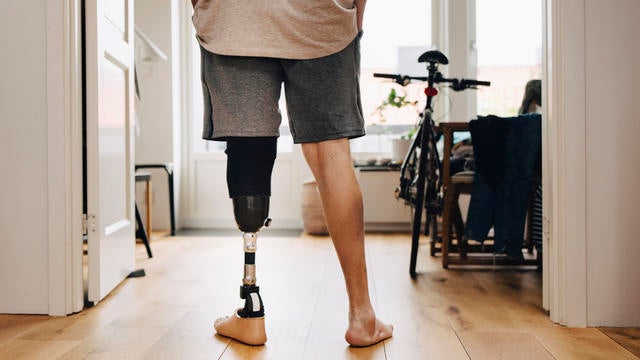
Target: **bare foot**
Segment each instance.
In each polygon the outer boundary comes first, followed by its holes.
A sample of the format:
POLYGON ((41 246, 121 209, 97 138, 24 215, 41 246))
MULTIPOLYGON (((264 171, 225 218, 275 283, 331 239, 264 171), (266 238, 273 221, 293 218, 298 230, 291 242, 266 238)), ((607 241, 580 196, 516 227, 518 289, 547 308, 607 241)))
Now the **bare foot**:
POLYGON ((364 347, 376 344, 385 339, 392 337, 393 329, 392 325, 385 324, 376 318, 373 313, 365 318, 359 318, 350 315, 350 322, 349 327, 345 334, 345 339, 351 346, 360 347, 364 347))
POLYGON ((225 336, 249 345, 263 345, 267 340, 264 321, 264 317, 254 318, 242 318, 238 316, 237 310, 230 316, 217 319, 214 324, 214 328, 219 335, 225 336))

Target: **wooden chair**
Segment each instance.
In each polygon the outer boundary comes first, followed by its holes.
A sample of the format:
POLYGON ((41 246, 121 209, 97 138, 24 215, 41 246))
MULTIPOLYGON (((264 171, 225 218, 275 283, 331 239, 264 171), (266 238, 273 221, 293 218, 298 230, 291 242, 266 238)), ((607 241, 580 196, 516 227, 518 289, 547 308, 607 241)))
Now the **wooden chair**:
MULTIPOLYGON (((536 259, 526 259, 524 263, 511 260, 504 256, 493 256, 493 245, 469 245, 465 236, 465 227, 459 205, 459 194, 471 194, 473 182, 473 172, 466 171, 451 176, 451 166, 450 157, 452 150, 454 132, 469 131, 469 123, 453 122, 450 123, 441 123, 439 127, 443 134, 444 144, 442 166, 443 194, 444 198, 442 217, 442 225, 440 233, 441 243, 440 251, 442 255, 442 262, 443 268, 447 268, 451 265, 539 265, 536 259), (474 256, 467 255, 474 252, 474 256), (458 256, 451 255, 457 252, 458 256), (455 238, 456 244, 452 243, 455 238)), ((529 249, 533 249, 531 240, 531 220, 527 225, 525 246, 529 249)), ((432 255, 436 254, 435 242, 432 240, 432 255)), ((531 200, 530 202, 529 215, 531 212, 531 200)))
POLYGON ((175 212, 174 193, 174 180, 173 176, 174 174, 173 167, 173 163, 153 163, 151 164, 135 164, 135 170, 137 171, 141 169, 161 169, 165 171, 167 176, 168 186, 169 201, 170 221, 171 232, 170 233, 171 236, 175 236, 176 230, 175 212))

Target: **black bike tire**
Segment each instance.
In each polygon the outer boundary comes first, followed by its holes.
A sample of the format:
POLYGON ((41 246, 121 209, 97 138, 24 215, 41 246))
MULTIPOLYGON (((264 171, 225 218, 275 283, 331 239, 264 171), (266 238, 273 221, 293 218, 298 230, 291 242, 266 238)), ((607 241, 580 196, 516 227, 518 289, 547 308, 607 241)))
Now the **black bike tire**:
MULTIPOLYGON (((425 179, 427 159, 429 153, 428 148, 429 135, 427 131, 422 131, 420 142, 420 152, 418 168, 418 177, 416 193, 416 200, 413 205, 415 210, 412 226, 412 241, 409 273, 412 278, 416 278, 416 269, 419 240, 421 233, 422 217, 422 213, 424 205, 425 187, 426 183, 425 179)), ((423 123, 430 127, 431 126, 429 113, 425 112, 423 123)))

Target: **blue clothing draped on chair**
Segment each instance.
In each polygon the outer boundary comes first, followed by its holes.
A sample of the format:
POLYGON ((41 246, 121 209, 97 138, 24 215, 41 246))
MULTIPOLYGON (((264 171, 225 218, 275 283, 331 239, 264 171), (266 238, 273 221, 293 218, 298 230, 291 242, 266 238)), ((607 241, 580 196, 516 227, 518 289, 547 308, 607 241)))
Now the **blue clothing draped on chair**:
POLYGON ((473 143, 476 171, 474 175, 473 186, 466 227, 466 235, 469 239, 483 241, 493 225, 495 238, 494 253, 503 253, 516 258, 521 258, 524 228, 530 192, 534 179, 539 171, 539 162, 541 150, 541 115, 532 113, 508 118, 494 116, 480 117, 470 122, 469 126, 473 143))

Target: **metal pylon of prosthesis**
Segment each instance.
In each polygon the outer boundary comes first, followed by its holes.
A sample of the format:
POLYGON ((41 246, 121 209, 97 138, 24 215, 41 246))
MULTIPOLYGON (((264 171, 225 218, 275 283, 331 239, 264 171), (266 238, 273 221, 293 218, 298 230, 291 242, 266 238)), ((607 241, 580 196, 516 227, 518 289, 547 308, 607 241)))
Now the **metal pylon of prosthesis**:
POLYGON ((255 253, 257 249, 257 233, 245 232, 243 235, 244 250, 245 256, 244 270, 243 285, 256 285, 256 272, 255 257, 255 253))
POLYGON ((262 300, 259 294, 259 288, 256 284, 256 276, 255 253, 257 249, 257 234, 253 232, 244 232, 243 237, 244 253, 245 257, 244 266, 244 274, 241 287, 240 288, 240 297, 245 300, 244 307, 238 313, 239 316, 244 317, 259 317, 264 316, 264 308, 262 300))

